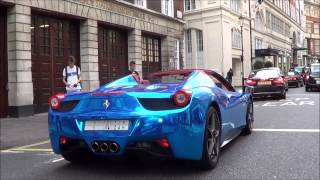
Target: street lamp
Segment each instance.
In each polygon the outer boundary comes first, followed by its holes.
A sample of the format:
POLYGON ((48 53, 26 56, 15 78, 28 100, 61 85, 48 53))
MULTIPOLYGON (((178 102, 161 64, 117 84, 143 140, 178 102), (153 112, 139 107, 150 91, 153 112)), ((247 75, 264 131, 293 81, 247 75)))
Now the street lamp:
POLYGON ((239 22, 241 29, 241 65, 242 73, 241 71, 242 77, 241 77, 242 79, 242 92, 246 91, 245 90, 244 81, 244 56, 243 41, 243 31, 244 17, 241 15, 239 18, 239 22))

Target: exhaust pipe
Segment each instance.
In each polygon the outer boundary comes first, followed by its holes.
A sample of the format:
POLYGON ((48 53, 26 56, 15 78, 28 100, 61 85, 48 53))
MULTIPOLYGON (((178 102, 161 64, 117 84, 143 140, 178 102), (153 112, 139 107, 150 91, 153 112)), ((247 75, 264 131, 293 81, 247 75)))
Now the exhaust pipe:
POLYGON ((119 150, 119 145, 116 143, 112 143, 108 146, 110 146, 109 149, 110 147, 110 152, 115 153, 119 150))
POLYGON ((95 141, 95 143, 94 141, 91 145, 92 150, 95 152, 99 151, 99 143, 95 141))
POLYGON ((107 146, 109 145, 105 142, 101 144, 100 147, 101 152, 105 152, 108 151, 109 146, 107 146))

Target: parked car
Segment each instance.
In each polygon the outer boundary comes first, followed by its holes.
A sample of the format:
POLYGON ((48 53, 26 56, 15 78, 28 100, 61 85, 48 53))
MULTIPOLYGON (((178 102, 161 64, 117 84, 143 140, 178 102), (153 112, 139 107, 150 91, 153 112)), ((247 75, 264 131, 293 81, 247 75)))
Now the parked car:
POLYGON ((289 71, 286 76, 286 80, 288 81, 288 86, 302 87, 304 83, 303 82, 303 78, 298 72, 294 71, 289 71))
POLYGON ((236 91, 223 77, 214 71, 206 70, 180 70, 174 71, 154 73, 142 84, 132 74, 105 85, 98 89, 91 92, 86 92, 54 95, 49 99, 50 104, 48 120, 51 144, 54 152, 61 155, 70 162, 77 162, 89 157, 111 157, 125 156, 127 151, 146 152, 157 156, 193 160, 198 163, 204 168, 213 168, 217 165, 220 155, 220 148, 229 142, 242 132, 250 135, 253 124, 253 101, 250 93, 236 91))
POLYGON ((303 66, 296 66, 298 67, 294 67, 294 71, 298 72, 300 75, 304 75, 306 69, 305 68, 307 67, 303 66))
POLYGON ((307 75, 306 78, 305 90, 308 92, 313 90, 314 89, 320 90, 320 63, 313 63, 315 64, 311 64, 310 69, 310 70, 307 75))
POLYGON ((303 81, 305 85, 306 83, 306 82, 308 75, 310 72, 310 67, 306 67, 305 70, 305 72, 303 76, 303 81))
POLYGON ((245 91, 249 91, 252 93, 253 97, 266 97, 275 96, 280 98, 281 99, 285 99, 286 97, 286 81, 284 77, 279 73, 279 71, 273 68, 269 68, 271 69, 262 69, 257 72, 253 77, 247 79, 246 82, 246 86, 247 90, 245 91))
POLYGON ((289 85, 288 87, 288 82, 285 77, 284 73, 282 71, 279 67, 272 67, 270 68, 264 68, 262 69, 271 70, 276 70, 284 80, 285 90, 288 91, 289 85))

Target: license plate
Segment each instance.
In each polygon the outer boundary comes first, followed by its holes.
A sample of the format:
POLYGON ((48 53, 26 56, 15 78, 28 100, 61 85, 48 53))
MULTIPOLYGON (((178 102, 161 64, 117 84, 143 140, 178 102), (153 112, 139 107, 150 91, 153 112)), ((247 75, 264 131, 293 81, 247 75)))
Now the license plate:
POLYGON ((104 131, 124 131, 129 129, 129 120, 94 120, 90 121, 86 121, 85 124, 85 131, 99 131, 97 130, 104 131))
POLYGON ((315 84, 320 84, 320 80, 315 82, 317 83, 315 84))
POLYGON ((258 85, 271 85, 271 81, 260 81, 259 80, 258 85))

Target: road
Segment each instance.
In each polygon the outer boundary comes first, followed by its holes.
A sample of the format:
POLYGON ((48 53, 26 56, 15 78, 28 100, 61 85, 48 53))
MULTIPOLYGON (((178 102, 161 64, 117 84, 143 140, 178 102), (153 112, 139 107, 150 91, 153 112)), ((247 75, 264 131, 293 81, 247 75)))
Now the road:
POLYGON ((1 119, 1 179, 96 179, 211 179, 319 179, 319 128, 319 101, 320 97, 319 93, 305 93, 304 88, 293 88, 288 91, 287 100, 258 100, 254 101, 255 118, 254 131, 250 136, 240 136, 222 149, 221 159, 216 169, 209 171, 198 170, 190 162, 174 160, 170 160, 162 162, 155 161, 150 165, 143 163, 123 161, 101 161, 78 165, 70 164, 59 156, 52 153, 48 141, 46 115, 40 115, 30 118, 16 120, 12 119, 1 119))

